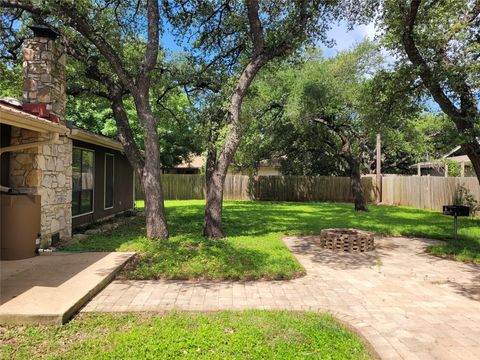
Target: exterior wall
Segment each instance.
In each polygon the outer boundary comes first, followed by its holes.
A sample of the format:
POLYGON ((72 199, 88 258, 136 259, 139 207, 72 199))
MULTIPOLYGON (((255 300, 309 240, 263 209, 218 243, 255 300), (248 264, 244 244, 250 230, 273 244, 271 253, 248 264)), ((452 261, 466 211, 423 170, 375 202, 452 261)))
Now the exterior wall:
MULTIPOLYGON (((9 171, 10 153, 5 153, 1 155, 0 162, 0 185, 8 187, 10 182, 9 179, 9 171)), ((5 147, 10 146, 11 126, 4 124, 0 124, 0 147, 5 147)))
POLYGON ((93 213, 85 215, 81 215, 73 217, 72 222, 73 228, 114 215, 121 212, 132 209, 134 200, 133 196, 133 170, 124 154, 119 151, 75 140, 73 140, 73 146, 93 150, 94 152, 94 196, 93 213), (104 189, 105 153, 114 154, 114 205, 112 209, 104 210, 104 189))
MULTIPOLYGON (((71 202, 72 180, 72 141, 65 136, 60 136, 60 144, 44 145, 21 151, 10 153, 10 175, 9 182, 10 187, 26 193, 41 195, 41 237, 43 246, 49 245, 53 235, 58 233, 61 238, 71 237, 71 202)), ((46 135, 12 126, 10 145, 14 145, 41 141, 50 139, 50 135, 46 135)))

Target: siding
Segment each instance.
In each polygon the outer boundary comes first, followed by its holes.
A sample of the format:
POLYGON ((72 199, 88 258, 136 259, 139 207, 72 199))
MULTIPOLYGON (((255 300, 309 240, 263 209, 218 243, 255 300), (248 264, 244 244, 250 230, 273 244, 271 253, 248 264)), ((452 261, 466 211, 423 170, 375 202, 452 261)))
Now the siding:
POLYGON ((125 155, 118 151, 103 147, 75 140, 73 140, 73 146, 83 148, 94 150, 95 167, 94 180, 94 211, 90 214, 77 216, 72 219, 72 226, 73 228, 125 211, 133 208, 133 171, 125 155), (105 153, 114 154, 115 158, 114 163, 114 205, 112 209, 104 210, 104 185, 105 153))

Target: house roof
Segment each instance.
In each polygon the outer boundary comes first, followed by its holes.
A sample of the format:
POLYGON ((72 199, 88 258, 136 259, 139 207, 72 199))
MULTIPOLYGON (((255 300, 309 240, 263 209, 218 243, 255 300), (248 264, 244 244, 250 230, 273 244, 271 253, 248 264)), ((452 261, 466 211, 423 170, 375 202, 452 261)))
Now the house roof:
POLYGON ((186 162, 185 160, 180 164, 175 167, 176 168, 201 168, 203 167, 205 162, 202 156, 196 155, 194 156, 190 156, 190 157, 186 162))
POLYGON ((416 168, 420 165, 420 168, 430 168, 435 167, 441 165, 443 165, 443 161, 446 160, 454 161, 460 163, 467 163, 471 162, 467 155, 460 155, 462 156, 457 156, 441 158, 441 159, 428 162, 423 162, 415 164, 410 166, 410 168, 416 168))
POLYGON ((0 123, 22 128, 42 133, 55 133, 67 135, 69 138, 109 148, 121 151, 123 150, 122 144, 116 140, 102 135, 98 135, 86 130, 81 129, 73 126, 68 126, 62 125, 32 114, 22 109, 22 103, 17 100, 18 99, 1 97, 0 100, 0 123))
MULTIPOLYGON (((410 168, 416 168, 419 166, 422 168, 430 168, 436 166, 444 162, 441 162, 445 160, 450 160, 455 161, 459 163, 466 163, 470 162, 470 160, 467 155, 451 156, 461 149, 461 148, 460 144, 452 149, 447 153, 443 155, 440 159, 436 159, 432 161, 422 162, 411 165, 410 168)), ((480 138, 476 138, 477 141, 480 145, 480 138)))
POLYGON ((72 139, 81 141, 89 143, 116 150, 123 151, 123 145, 118 141, 108 137, 102 135, 98 135, 88 131, 82 129, 76 128, 71 128, 68 137, 72 139))
POLYGON ((66 134, 69 132, 68 128, 63 125, 52 122, 49 120, 31 114, 19 109, 15 106, 0 100, 0 123, 23 128, 37 132, 44 133, 51 133, 66 134))

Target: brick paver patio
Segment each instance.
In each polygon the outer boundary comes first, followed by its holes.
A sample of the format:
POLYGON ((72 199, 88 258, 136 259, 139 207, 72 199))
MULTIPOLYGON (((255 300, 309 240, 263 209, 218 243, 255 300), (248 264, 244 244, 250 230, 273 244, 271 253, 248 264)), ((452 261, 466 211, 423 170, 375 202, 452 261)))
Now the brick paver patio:
POLYGON ((374 252, 359 254, 340 254, 321 249, 314 244, 309 236, 300 237, 292 236, 284 239, 287 245, 306 269, 307 276, 289 281, 215 282, 170 281, 166 280, 150 281, 115 281, 109 285, 81 311, 107 312, 184 310, 195 311, 209 311, 226 309, 237 310, 250 308, 328 311, 355 328, 369 341, 382 359, 480 359, 480 266, 440 259, 424 253, 424 248, 433 241, 418 239, 392 238, 376 239, 377 248, 374 252))

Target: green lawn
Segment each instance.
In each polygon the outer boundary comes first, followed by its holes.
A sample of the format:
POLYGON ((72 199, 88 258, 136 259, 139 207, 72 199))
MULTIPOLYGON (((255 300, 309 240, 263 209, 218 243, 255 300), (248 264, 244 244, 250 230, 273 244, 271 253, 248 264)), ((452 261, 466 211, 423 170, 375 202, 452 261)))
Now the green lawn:
POLYGON ((359 338, 329 315, 314 313, 259 310, 255 311, 200 313, 134 314, 123 315, 105 314, 81 315, 62 327, 0 327, 1 359, 32 359, 37 358, 60 359, 170 359, 174 358, 191 359, 359 359, 369 359, 366 348, 359 338))
MULTIPOLYGON (((452 237, 452 218, 434 212, 405 207, 394 207, 370 205, 368 213, 355 213, 351 204, 337 203, 250 202, 242 201, 226 201, 224 209, 224 225, 228 238, 222 241, 205 240, 201 235, 204 206, 204 201, 167 201, 166 205, 171 237, 168 241, 152 242, 145 238, 144 218, 140 216, 127 225, 116 229, 109 233, 92 236, 81 243, 65 245, 64 250, 124 251, 129 250, 139 251, 141 258, 124 273, 128 278, 145 279, 165 278, 188 279, 287 279, 299 276, 305 272, 280 239, 285 234, 302 234, 319 233, 322 228, 351 227, 388 235, 418 236, 435 239, 448 239, 452 237)), ((480 262, 480 219, 460 218, 460 238, 458 242, 449 241, 443 245, 432 247, 428 250, 437 255, 448 256, 460 260, 480 262)))

